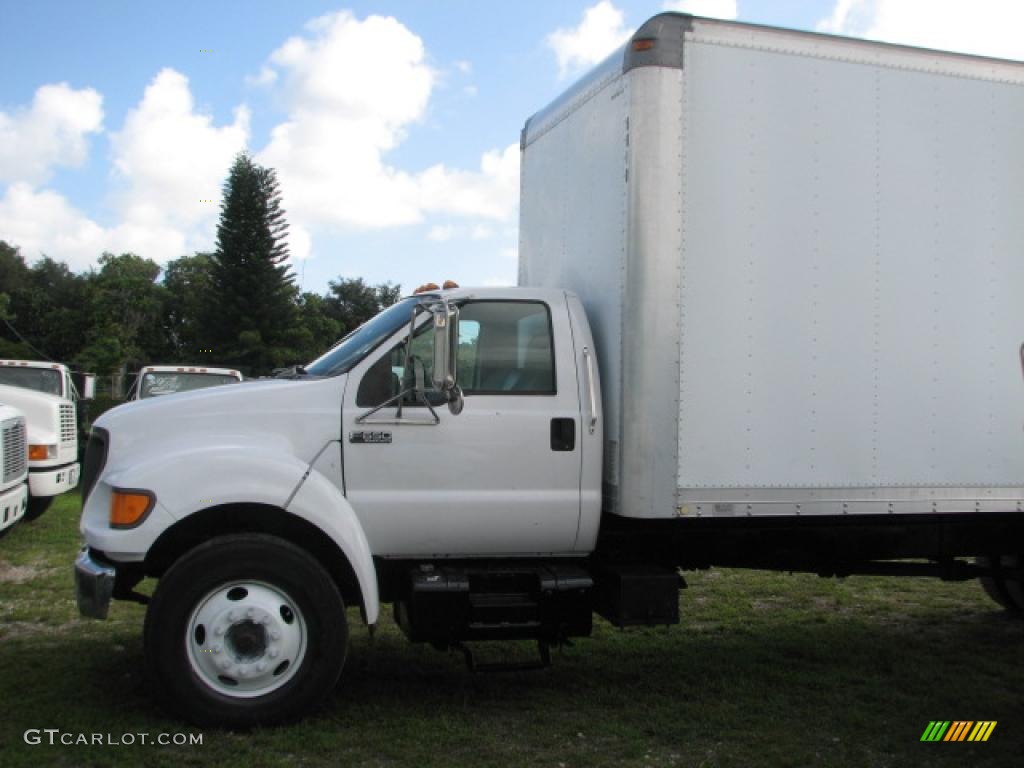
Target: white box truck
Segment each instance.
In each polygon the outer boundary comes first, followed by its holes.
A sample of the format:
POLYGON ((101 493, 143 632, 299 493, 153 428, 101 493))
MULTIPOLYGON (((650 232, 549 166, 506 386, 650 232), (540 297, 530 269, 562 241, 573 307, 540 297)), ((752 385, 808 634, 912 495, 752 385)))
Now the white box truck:
POLYGON ((446 289, 406 298, 362 326, 291 378, 123 405, 96 421, 85 456, 82 529, 86 544, 75 565, 82 614, 104 618, 112 598, 142 599, 133 589, 144 576, 160 578, 145 618, 145 656, 156 690, 172 711, 199 723, 245 725, 297 718, 332 690, 344 663, 348 634, 344 605, 357 605, 371 627, 387 602, 409 639, 448 648, 483 639, 537 639, 545 662, 547 645, 590 633, 594 612, 619 626, 679 622, 679 570, 719 565, 809 571, 825 575, 885 573, 983 579, 989 593, 1012 611, 1024 611, 1024 379, 1022 373, 1024 250, 1024 65, 665 13, 644 24, 626 46, 526 124, 522 139, 520 288, 446 289))
POLYGON ((25 520, 35 520, 47 510, 55 497, 76 487, 79 479, 78 433, 77 402, 92 398, 95 378, 90 374, 84 375, 82 393, 74 384, 71 372, 66 365, 42 361, 0 360, 0 400, 17 408, 26 416, 28 435, 29 495, 25 520))
POLYGON ((28 492, 27 487, 28 466, 27 461, 27 443, 25 419, 22 413, 15 408, 0 402, 0 536, 4 535, 17 522, 24 517, 27 507, 28 492))

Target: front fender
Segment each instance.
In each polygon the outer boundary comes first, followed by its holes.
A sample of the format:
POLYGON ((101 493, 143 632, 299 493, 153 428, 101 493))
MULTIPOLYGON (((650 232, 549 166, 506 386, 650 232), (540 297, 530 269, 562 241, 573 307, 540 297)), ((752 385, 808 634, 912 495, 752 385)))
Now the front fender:
POLYGON ((201 509, 235 503, 258 503, 282 508, 302 480, 308 465, 283 452, 233 446, 229 452, 222 446, 199 447, 188 446, 121 467, 115 466, 104 472, 89 496, 83 510, 81 530, 88 544, 115 559, 125 561, 141 561, 156 539, 175 522, 201 509), (145 489, 157 496, 154 508, 141 524, 132 529, 112 529, 108 523, 112 488, 145 489))
POLYGON ((377 622, 379 614, 379 595, 376 574, 368 541, 361 525, 351 505, 333 483, 313 469, 286 506, 286 510, 312 523, 330 536, 348 560, 357 578, 362 595, 366 621, 371 625, 377 622))

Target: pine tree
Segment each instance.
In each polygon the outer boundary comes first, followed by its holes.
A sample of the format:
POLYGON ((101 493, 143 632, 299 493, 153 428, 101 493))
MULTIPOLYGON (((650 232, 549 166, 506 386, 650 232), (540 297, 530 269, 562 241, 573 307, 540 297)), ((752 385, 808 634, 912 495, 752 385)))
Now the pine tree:
POLYGON ((208 304, 206 328, 211 360, 220 360, 251 369, 251 373, 268 373, 272 367, 283 364, 292 354, 287 341, 296 321, 294 277, 287 266, 288 251, 285 238, 288 229, 275 170, 258 166, 247 153, 242 152, 236 158, 225 183, 215 252, 212 257, 211 278, 212 297, 208 304))

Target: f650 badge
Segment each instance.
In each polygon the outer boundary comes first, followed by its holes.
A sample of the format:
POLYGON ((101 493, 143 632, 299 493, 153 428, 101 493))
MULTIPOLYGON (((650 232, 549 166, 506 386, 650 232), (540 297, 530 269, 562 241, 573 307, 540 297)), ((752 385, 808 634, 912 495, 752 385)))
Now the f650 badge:
POLYGON ((392 441, 392 433, 385 431, 360 431, 358 432, 351 432, 349 438, 350 443, 363 444, 390 444, 392 441))

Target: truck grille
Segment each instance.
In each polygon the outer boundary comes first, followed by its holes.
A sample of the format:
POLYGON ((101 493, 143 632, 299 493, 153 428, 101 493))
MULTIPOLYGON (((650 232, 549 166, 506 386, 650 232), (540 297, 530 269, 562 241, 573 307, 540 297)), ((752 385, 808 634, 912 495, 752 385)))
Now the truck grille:
POLYGON ((74 406, 69 404, 60 404, 60 426, 61 442, 67 442, 76 441, 77 437, 77 430, 74 406))
POLYGON ((3 464, 3 482, 6 484, 20 477, 26 472, 27 462, 27 455, 26 432, 24 419, 17 418, 5 421, 2 426, 3 464))

